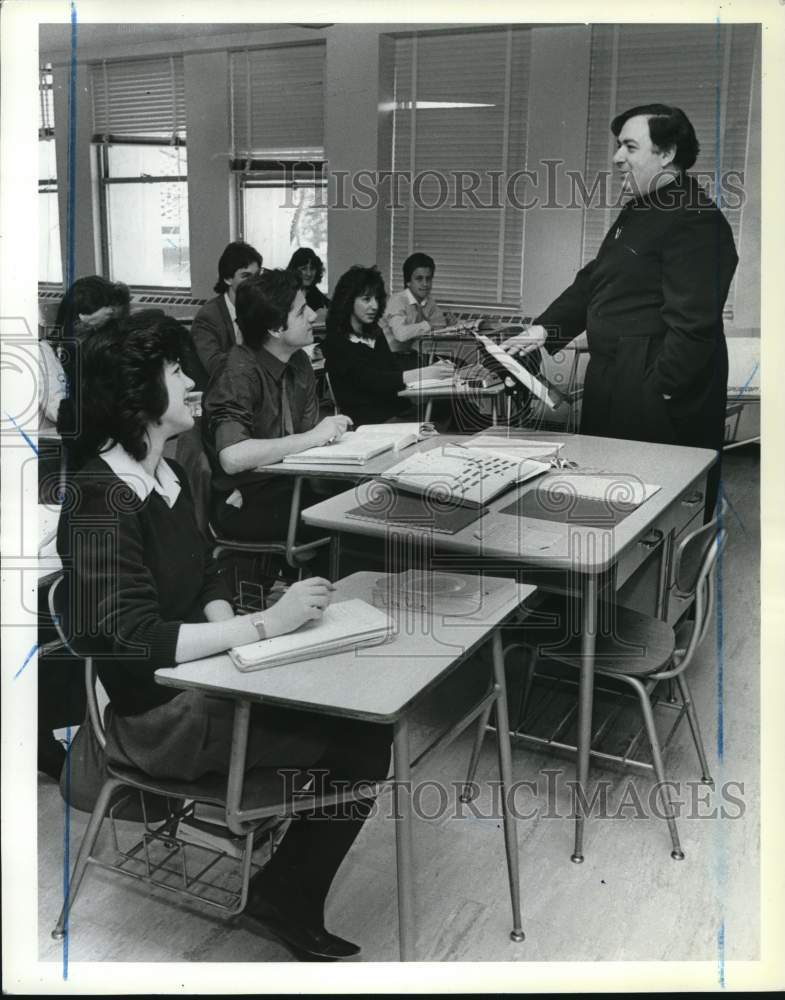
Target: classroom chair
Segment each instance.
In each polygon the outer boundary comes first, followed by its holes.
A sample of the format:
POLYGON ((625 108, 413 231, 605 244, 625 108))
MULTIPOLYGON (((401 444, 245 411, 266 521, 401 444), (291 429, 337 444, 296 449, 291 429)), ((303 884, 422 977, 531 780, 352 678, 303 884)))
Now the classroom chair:
MULTIPOLYGON (((671 840, 671 857, 676 861, 684 858, 664 769, 663 751, 670 743, 681 721, 686 715, 701 768, 701 781, 712 784, 698 718, 686 676, 697 650, 707 633, 714 605, 716 564, 727 540, 722 508, 712 521, 685 536, 675 553, 674 592, 684 611, 675 627, 659 619, 610 603, 599 604, 595 659, 595 674, 631 687, 642 711, 643 724, 622 755, 590 752, 602 761, 654 771, 671 840), (676 718, 662 745, 655 727, 654 710, 659 703, 676 711, 676 718), (653 762, 648 765, 631 757, 646 732, 653 762), (671 694, 674 680, 681 696, 680 702, 671 694), (664 699, 660 698, 661 685, 666 689, 664 699)), ((521 640, 505 649, 505 657, 517 649, 525 653, 524 674, 518 717, 521 729, 538 662, 553 662, 581 670, 581 637, 577 624, 581 619, 577 598, 551 593, 533 610, 520 630, 521 640)), ((574 706, 557 724, 550 737, 536 741, 540 748, 575 752, 577 748, 559 740, 576 712, 574 706)), ((484 734, 480 729, 471 756, 464 798, 469 796, 484 734)), ((606 724, 595 729, 595 740, 606 724)), ((526 740, 530 739, 525 732, 518 732, 526 740)))
MULTIPOLYGON (((330 545, 332 539, 328 536, 304 543, 298 544, 296 540, 299 516, 290 517, 286 539, 279 541, 249 542, 226 538, 214 529, 209 518, 211 495, 212 471, 202 443, 200 421, 197 417, 193 428, 181 434, 177 440, 175 458, 185 470, 194 500, 195 510, 198 524, 213 546, 213 555, 217 559, 224 555, 256 557, 263 556, 276 556, 281 558, 301 576, 304 568, 320 548, 330 545)), ((299 512, 302 479, 298 477, 294 480, 295 502, 291 510, 299 512)))
MULTIPOLYGON (((105 778, 81 842, 71 875, 66 884, 64 904, 51 936, 58 941, 65 936, 70 914, 89 864, 147 883, 189 900, 199 901, 232 917, 245 908, 253 863, 253 853, 260 845, 260 838, 266 838, 271 853, 285 821, 302 811, 354 801, 358 796, 351 792, 318 795, 307 791, 311 780, 307 774, 283 785, 278 769, 258 767, 246 772, 242 789, 231 789, 227 775, 209 774, 195 781, 152 778, 141 770, 117 766, 105 760, 105 778), (199 802, 223 809, 227 829, 244 841, 235 872, 239 871, 240 887, 230 885, 228 872, 221 881, 211 881, 206 877, 220 861, 231 860, 225 851, 191 843, 178 837, 179 822, 192 816, 199 802), (114 817, 128 805, 120 791, 137 798, 144 829, 138 842, 122 849, 114 817), (107 813, 113 826, 114 862, 95 856, 94 849, 107 813), (262 809, 262 815, 249 821, 242 817, 248 810, 262 809)), ((69 621, 63 573, 50 590, 50 610, 62 643, 76 655, 84 658, 89 724, 102 751, 107 747, 104 723, 98 704, 95 666, 87 650, 80 650, 62 623, 69 621)), ((368 795, 367 785, 358 795, 368 795)))

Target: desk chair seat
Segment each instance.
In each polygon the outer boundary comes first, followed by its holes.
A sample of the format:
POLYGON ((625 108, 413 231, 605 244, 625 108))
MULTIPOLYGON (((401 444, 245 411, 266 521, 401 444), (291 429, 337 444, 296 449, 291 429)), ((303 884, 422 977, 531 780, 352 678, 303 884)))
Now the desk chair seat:
MULTIPOLYGON (((674 808, 666 782, 662 750, 670 743, 681 721, 686 715, 702 772, 702 781, 712 784, 699 722, 685 673, 708 629, 714 598, 713 575, 718 558, 726 542, 726 530, 719 527, 723 511, 712 521, 689 534, 680 544, 675 560, 675 585, 678 597, 688 599, 684 606, 695 613, 691 619, 686 613, 675 628, 661 620, 618 606, 602 603, 598 606, 595 658, 595 675, 605 676, 633 688, 643 716, 643 725, 622 756, 590 750, 594 757, 628 766, 642 767, 655 773, 672 844, 671 857, 678 861, 684 858, 677 830, 674 808), (676 718, 662 746, 653 720, 661 682, 667 681, 668 699, 663 703, 677 711, 676 718), (650 766, 631 758, 645 731, 651 749, 652 761, 650 766), (674 680, 682 697, 679 704, 671 692, 674 680)), ((523 723, 538 660, 555 662, 581 670, 581 636, 576 628, 582 617, 577 598, 552 594, 536 607, 521 628, 520 641, 507 646, 505 657, 518 650, 524 651, 524 674, 518 718, 523 723)), ((560 740, 576 711, 574 705, 557 724, 551 737, 533 739, 520 730, 515 734, 544 748, 576 752, 576 748, 560 740)), ((473 751, 464 796, 470 788, 483 735, 480 731, 473 751)), ((607 722, 595 729, 594 741, 606 730, 607 722)))

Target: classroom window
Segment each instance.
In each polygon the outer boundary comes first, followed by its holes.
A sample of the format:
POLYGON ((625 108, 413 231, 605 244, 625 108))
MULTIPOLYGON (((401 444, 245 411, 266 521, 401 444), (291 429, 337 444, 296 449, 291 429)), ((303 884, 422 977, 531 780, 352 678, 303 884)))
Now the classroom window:
POLYGON ((238 174, 239 202, 241 209, 240 230, 244 239, 260 251, 266 267, 285 267, 297 247, 311 247, 326 265, 322 286, 327 288, 327 216, 326 187, 321 164, 315 164, 312 170, 301 171, 299 176, 279 167, 268 171, 253 171, 238 174))
POLYGON ((182 57, 171 56, 151 59, 104 62, 91 66, 94 139, 99 168, 101 237, 104 274, 137 287, 182 289, 190 287, 190 262, 184 74, 182 57))
POLYGON ((39 164, 38 179, 39 257, 38 280, 43 283, 61 284, 63 279, 60 237, 53 101, 53 78, 51 65, 47 64, 40 69, 39 88, 39 164))
POLYGON ((507 179, 526 166, 528 95, 531 34, 528 29, 506 28, 484 31, 452 31, 396 38, 394 60, 392 166, 400 194, 391 207, 392 248, 388 278, 391 289, 401 288, 401 262, 415 250, 424 251, 436 257, 436 290, 440 299, 461 304, 520 307, 524 214, 506 197, 507 179))
POLYGON ((183 146, 111 145, 100 146, 103 233, 106 272, 110 277, 136 286, 178 288, 190 287, 187 169, 187 151, 183 146))
POLYGON ((327 265, 327 215, 324 170, 324 46, 323 42, 234 51, 230 55, 231 167, 235 180, 238 235, 258 249, 267 267, 285 267, 295 249, 302 246, 312 247, 327 265))

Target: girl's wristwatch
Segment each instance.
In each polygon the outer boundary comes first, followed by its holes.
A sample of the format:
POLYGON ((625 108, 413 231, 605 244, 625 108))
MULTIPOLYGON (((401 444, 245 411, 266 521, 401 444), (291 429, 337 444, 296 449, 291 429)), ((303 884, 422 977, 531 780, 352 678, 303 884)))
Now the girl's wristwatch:
POLYGON ((250 616, 250 621, 257 631, 260 640, 263 640, 267 638, 266 630, 264 624, 263 613, 255 613, 250 616))

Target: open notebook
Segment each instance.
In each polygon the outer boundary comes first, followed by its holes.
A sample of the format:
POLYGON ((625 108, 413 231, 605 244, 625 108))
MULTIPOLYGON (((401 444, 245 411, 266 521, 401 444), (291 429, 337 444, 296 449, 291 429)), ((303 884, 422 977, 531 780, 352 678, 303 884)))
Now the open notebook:
POLYGON ((285 456, 282 462, 286 464, 299 464, 306 463, 345 465, 362 465, 370 459, 389 450, 400 451, 419 441, 422 428, 421 423, 398 423, 362 425, 353 431, 348 431, 335 443, 308 449, 299 453, 285 456))
POLYGON ((391 634, 392 624, 387 614, 359 599, 352 599, 327 606, 320 621, 306 623, 294 632, 233 648, 228 653, 237 668, 242 671, 250 671, 287 664, 296 661, 320 657, 348 649, 385 642, 391 634))

